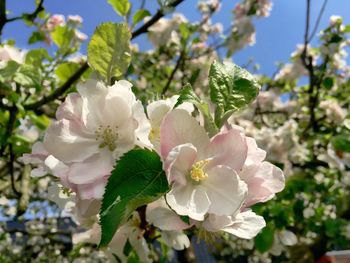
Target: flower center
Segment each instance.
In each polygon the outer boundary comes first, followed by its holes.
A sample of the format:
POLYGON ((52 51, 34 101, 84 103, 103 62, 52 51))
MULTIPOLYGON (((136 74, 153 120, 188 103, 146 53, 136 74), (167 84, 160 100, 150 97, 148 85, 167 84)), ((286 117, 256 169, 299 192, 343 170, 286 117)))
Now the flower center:
POLYGON ((204 180, 208 178, 208 174, 203 171, 203 170, 205 167, 209 162, 209 160, 201 160, 192 165, 192 167, 190 173, 191 178, 195 181, 198 182, 202 180, 204 180))
POLYGON ((149 139, 152 141, 160 137, 160 129, 159 127, 156 127, 152 128, 149 135, 149 139))
POLYGON ((114 130, 112 129, 110 125, 107 125, 107 127, 103 127, 101 124, 95 132, 96 137, 96 141, 101 141, 100 145, 99 146, 100 148, 107 147, 110 151, 114 151, 116 149, 117 145, 116 140, 117 142, 118 137, 118 133, 114 130))

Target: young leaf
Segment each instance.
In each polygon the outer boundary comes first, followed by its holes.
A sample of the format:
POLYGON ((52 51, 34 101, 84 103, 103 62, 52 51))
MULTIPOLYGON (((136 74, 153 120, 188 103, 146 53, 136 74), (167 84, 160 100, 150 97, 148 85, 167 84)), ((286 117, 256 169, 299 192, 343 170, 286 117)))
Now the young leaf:
POLYGON ((112 239, 119 226, 125 222, 138 207, 149 203, 159 198, 167 192, 169 188, 165 173, 162 168, 162 163, 157 153, 148 150, 140 149, 134 149, 125 154, 118 162, 109 179, 106 188, 103 198, 100 214, 100 223, 102 231, 101 237, 100 246, 106 246, 112 239))
POLYGON ((133 24, 137 24, 138 23, 143 19, 148 16, 151 16, 151 14, 148 10, 144 9, 140 9, 134 14, 133 19, 133 24))
POLYGON ((255 246, 258 251, 262 253, 266 252, 267 251, 272 247, 274 240, 274 228, 271 226, 266 226, 255 238, 255 246))
POLYGON ((210 113, 209 106, 206 102, 202 101, 194 92, 190 84, 186 84, 180 92, 180 95, 174 107, 175 108, 185 102, 189 102, 195 105, 202 114, 204 119, 204 126, 206 130, 209 134, 209 136, 211 136, 215 135, 218 131, 218 130, 214 122, 210 113))
POLYGON ((123 16, 123 17, 127 15, 130 9, 131 5, 129 1, 127 0, 108 0, 108 3, 112 6, 116 13, 117 13, 121 16, 123 16))
POLYGON ((74 36, 74 31, 67 26, 57 26, 53 32, 51 33, 51 37, 54 43, 60 48, 68 48, 74 36))
POLYGON ((27 87, 39 87, 41 82, 41 74, 39 70, 35 67, 31 65, 23 64, 18 69, 14 76, 13 80, 18 83, 22 86, 27 87))
POLYGON ((253 76, 246 70, 234 64, 230 63, 221 64, 221 63, 214 61, 210 69, 209 75, 210 97, 212 102, 216 105, 215 121, 219 128, 233 112, 251 103, 256 97, 260 89, 260 86, 253 76))
POLYGON ((331 142, 335 150, 340 151, 346 152, 350 152, 350 137, 349 135, 339 134, 341 135, 337 135, 332 138, 331 142))
POLYGON ((104 77, 107 83, 110 83, 112 77, 120 77, 127 69, 130 63, 131 58, 130 53, 130 43, 131 35, 126 24, 121 23, 117 24, 109 22, 108 23, 104 23, 97 27, 88 45, 88 59, 90 66, 104 77))

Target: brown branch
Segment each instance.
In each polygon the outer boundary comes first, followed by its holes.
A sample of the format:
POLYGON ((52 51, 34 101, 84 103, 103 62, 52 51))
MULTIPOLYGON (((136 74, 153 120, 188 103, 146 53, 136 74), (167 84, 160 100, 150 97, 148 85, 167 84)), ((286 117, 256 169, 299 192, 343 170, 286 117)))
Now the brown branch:
POLYGON ((20 16, 7 19, 6 18, 6 22, 12 22, 17 20, 28 19, 32 21, 34 21, 40 12, 44 10, 44 5, 43 7, 44 0, 40 0, 40 1, 37 6, 35 10, 31 13, 24 13, 20 16))
POLYGON ((167 91, 169 88, 171 83, 174 78, 175 75, 181 64, 181 63, 184 59, 185 55, 185 51, 183 50, 180 54, 179 58, 178 58, 174 68, 173 69, 168 80, 166 84, 162 90, 162 95, 164 95, 167 91))
MULTIPOLYGON (((47 96, 44 97, 38 101, 30 104, 24 105, 25 110, 34 110, 58 98, 64 94, 70 87, 73 84, 80 79, 80 78, 89 67, 86 61, 81 67, 81 68, 76 71, 64 84, 47 96)), ((143 25, 132 33, 131 40, 142 34, 148 31, 149 27, 156 23, 158 20, 164 16, 164 12, 160 8, 154 16, 143 25)), ((177 0, 173 2, 167 7, 175 7, 185 0, 177 0)))

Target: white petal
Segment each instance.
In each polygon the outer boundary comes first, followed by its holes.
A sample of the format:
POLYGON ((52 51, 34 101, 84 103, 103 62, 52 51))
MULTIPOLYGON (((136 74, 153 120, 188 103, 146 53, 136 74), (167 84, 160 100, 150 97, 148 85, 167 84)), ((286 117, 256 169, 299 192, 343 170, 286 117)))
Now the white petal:
POLYGON ((166 230, 168 231, 175 230, 179 231, 190 227, 191 225, 186 224, 177 214, 168 207, 164 199, 165 198, 162 198, 158 200, 148 205, 147 204, 146 215, 146 220, 150 223, 162 230, 166 230))
POLYGON ((246 239, 251 239, 257 235, 260 231, 260 230, 266 226, 266 224, 264 218, 255 214, 254 212, 248 210, 239 214, 243 220, 243 221, 238 220, 240 221, 238 223, 234 223, 230 226, 223 229, 223 231, 230 233, 238 237, 246 239))
POLYGON ((65 119, 52 123, 46 132, 44 140, 44 147, 53 155, 60 160, 64 162, 77 162, 82 161, 99 151, 98 144, 95 139, 92 135, 85 132, 78 124, 65 119))
POLYGON ((174 183, 171 190, 166 196, 167 201, 171 207, 173 209, 178 213, 176 214, 188 216, 193 219, 200 221, 204 220, 204 216, 207 212, 210 206, 210 202, 204 188, 200 186, 193 186, 192 184, 188 184, 185 186, 179 186, 175 183, 174 183))
POLYGON ((190 242, 189 238, 185 234, 180 231, 163 231, 162 230, 161 235, 166 244, 171 247, 177 250, 182 250, 189 247, 190 246, 190 242))
POLYGON ((129 235, 129 241, 132 246, 135 250, 138 256, 142 262, 149 263, 147 262, 151 263, 152 262, 150 258, 150 250, 146 241, 144 237, 143 238, 143 234, 140 229, 139 229, 136 228, 132 230, 129 235))
POLYGON ((144 109, 141 102, 139 100, 133 107, 134 117, 137 122, 138 125, 136 131, 135 129, 135 134, 138 140, 137 143, 138 146, 143 147, 152 148, 152 144, 149 139, 149 135, 151 130, 151 125, 147 119, 144 109))
POLYGON ((211 203, 208 213, 213 213, 217 215, 226 215, 228 216, 233 214, 240 209, 242 205, 247 194, 247 185, 241 180, 239 178, 236 172, 232 169, 226 166, 216 166, 208 171, 208 178, 203 181, 202 184, 206 189, 207 194, 211 203))

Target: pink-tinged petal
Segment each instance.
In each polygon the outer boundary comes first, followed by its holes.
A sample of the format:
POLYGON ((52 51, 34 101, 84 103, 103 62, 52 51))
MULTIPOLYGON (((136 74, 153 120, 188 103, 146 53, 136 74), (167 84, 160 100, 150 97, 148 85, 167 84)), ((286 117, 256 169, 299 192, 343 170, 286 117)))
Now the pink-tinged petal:
POLYGON ((163 168, 167 175, 169 183, 171 183, 175 181, 181 184, 186 184, 186 176, 197 157, 197 151, 195 147, 191 144, 187 143, 188 144, 179 145, 172 149, 164 163, 163 168))
POLYGON ((175 182, 170 191, 166 196, 166 200, 173 210, 175 210, 178 215, 188 216, 193 219, 200 221, 204 220, 204 217, 208 210, 211 204, 205 191, 200 185, 195 187, 189 183, 185 186, 177 186, 175 182))
POLYGON ((264 218, 255 214, 254 212, 248 210, 237 215, 239 219, 230 226, 223 228, 222 230, 229 233, 241 238, 246 239, 251 239, 255 237, 266 225, 264 218))
POLYGON ((102 199, 104 193, 105 187, 107 183, 108 177, 102 177, 104 178, 100 179, 88 184, 81 184, 77 185, 77 193, 82 200, 91 199, 102 199))
POLYGON ((265 202, 269 200, 274 197, 275 193, 282 191, 285 185, 285 179, 282 170, 268 162, 264 162, 259 164, 247 166, 243 170, 240 174, 240 178, 246 182, 248 186, 248 195, 245 204, 246 208, 258 202, 265 202))
POLYGON ((82 100, 81 96, 77 93, 72 93, 68 94, 65 100, 58 108, 56 112, 56 119, 59 120, 65 119, 74 121, 78 122, 82 122, 82 100))
POLYGON ((235 171, 229 167, 225 166, 217 166, 207 171, 209 177, 201 182, 201 184, 205 188, 211 204, 209 208, 208 212, 218 215, 226 215, 228 216, 233 214, 240 209, 244 201, 247 194, 247 185, 240 179, 235 171))
POLYGON ((245 164, 245 165, 249 165, 259 163, 263 161, 266 157, 266 152, 258 147, 254 138, 248 137, 246 137, 248 147, 248 151, 247 158, 245 164))
POLYGON ((72 162, 79 162, 84 160, 100 150, 94 136, 85 132, 81 128, 78 123, 64 119, 59 121, 52 123, 46 132, 44 140, 44 147, 53 155, 60 160, 67 163, 72 162))
POLYGON ((178 231, 186 229, 192 226, 187 224, 177 215, 177 214, 168 207, 164 199, 165 198, 162 198, 152 203, 147 205, 146 214, 146 220, 150 223, 162 230, 168 231, 172 231, 174 230, 178 231))
POLYGON ((80 163, 75 163, 70 166, 68 178, 71 183, 78 184, 89 184, 110 174, 112 170, 115 163, 114 159, 113 159, 111 154, 108 150, 104 149, 99 153, 80 163))
POLYGON ((200 126, 196 119, 191 116, 187 111, 179 109, 175 109, 166 115, 161 125, 160 131, 161 135, 161 156, 164 161, 168 154, 175 146, 187 143, 191 143, 197 148, 198 152, 202 152, 206 148, 210 141, 208 136, 204 128, 200 126))
POLYGON ((75 209, 75 213, 74 215, 76 220, 80 222, 85 225, 84 223, 89 223, 91 217, 95 217, 99 212, 101 205, 101 200, 91 199, 82 200, 77 196, 75 201, 76 205, 75 209))
POLYGON ((212 138, 210 144, 207 149, 206 152, 207 157, 214 159, 211 162, 208 167, 213 167, 217 165, 225 165, 230 167, 237 172, 241 170, 247 157, 248 148, 245 136, 236 129, 233 129, 226 132, 222 132, 218 134, 212 138))
POLYGON ((30 154, 23 154, 23 156, 19 158, 19 160, 26 164, 32 163, 30 164, 42 164, 49 154, 45 148, 42 142, 37 142, 33 144, 32 149, 32 153, 30 154))

